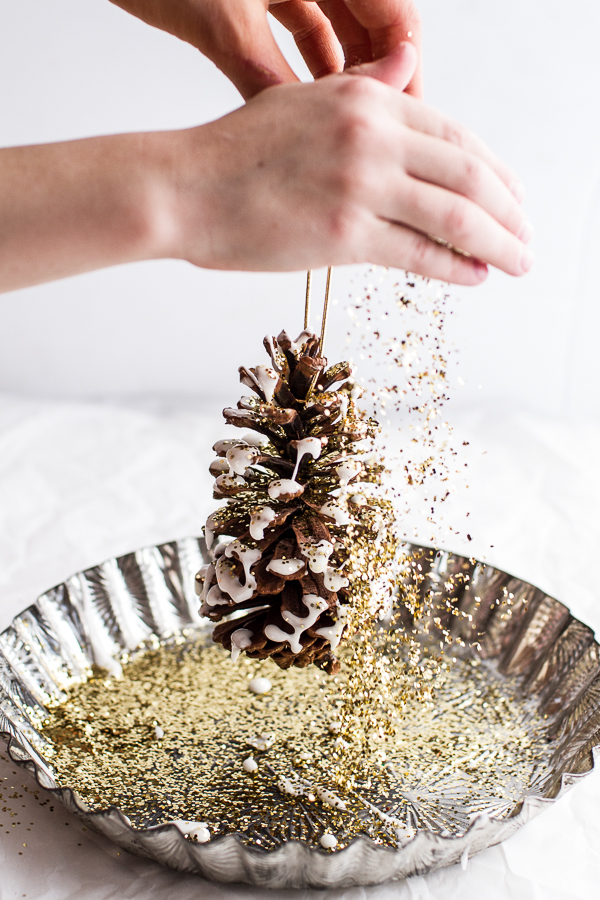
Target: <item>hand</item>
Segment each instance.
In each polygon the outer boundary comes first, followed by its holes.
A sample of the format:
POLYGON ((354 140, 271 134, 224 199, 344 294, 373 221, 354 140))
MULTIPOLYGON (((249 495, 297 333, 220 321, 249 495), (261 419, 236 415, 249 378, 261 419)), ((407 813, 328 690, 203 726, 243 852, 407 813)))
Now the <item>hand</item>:
POLYGON ((524 275, 533 261, 525 243, 532 232, 516 196, 522 191, 514 175, 469 131, 401 91, 414 73, 416 51, 405 43, 394 54, 341 75, 328 76, 311 85, 287 84, 262 92, 241 109, 216 122, 169 137, 174 177, 170 205, 174 239, 166 253, 208 268, 251 270, 293 270, 365 262, 406 269, 415 273, 465 285, 479 284, 487 275, 486 262, 514 275, 524 275), (471 258, 453 252, 430 236, 470 254, 471 258))
MULTIPOLYGON (((231 79, 246 100, 268 86, 297 80, 271 34, 266 15, 268 9, 292 33, 309 69, 315 78, 341 71, 346 68, 385 57, 403 41, 410 40, 421 54, 421 20, 412 0, 111 0, 117 5, 146 22, 189 42, 215 63, 231 79)), ((422 96, 420 63, 406 91, 416 96, 422 96)))
POLYGON ((103 267, 142 259, 176 257, 208 268, 283 271, 365 262, 403 268, 420 274, 469 286, 485 279, 487 262, 513 275, 525 274, 533 261, 525 245, 530 229, 517 199, 521 189, 509 169, 467 130, 402 91, 413 75, 417 53, 411 44, 403 44, 389 57, 310 84, 285 84, 265 90, 239 110, 215 122, 185 131, 118 135, 63 143, 0 150, 0 292, 103 267), (429 236, 471 253, 471 258, 459 255, 429 236))

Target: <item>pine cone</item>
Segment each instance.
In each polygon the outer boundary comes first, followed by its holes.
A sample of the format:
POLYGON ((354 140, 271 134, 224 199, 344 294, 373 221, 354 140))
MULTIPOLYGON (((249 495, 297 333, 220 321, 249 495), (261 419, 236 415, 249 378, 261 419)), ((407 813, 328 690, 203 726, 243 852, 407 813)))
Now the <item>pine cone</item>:
POLYGON ((266 337, 264 342, 273 367, 239 368, 241 382, 255 392, 253 397, 242 397, 236 408, 223 410, 227 423, 251 431, 240 439, 220 440, 213 446, 218 458, 209 467, 215 478, 214 497, 228 501, 207 519, 205 537, 212 561, 197 574, 197 588, 202 602, 201 613, 216 623, 212 636, 236 657, 243 651, 257 659, 271 658, 282 668, 315 664, 332 673, 340 668, 334 652, 345 632, 349 582, 343 571, 349 555, 349 535, 369 534, 383 525, 367 485, 378 481, 382 467, 372 462, 355 444, 367 437, 373 437, 379 427, 354 405, 362 390, 351 380, 352 370, 346 362, 326 369, 327 360, 319 356, 319 338, 305 331, 293 342, 284 331, 276 338, 266 337))

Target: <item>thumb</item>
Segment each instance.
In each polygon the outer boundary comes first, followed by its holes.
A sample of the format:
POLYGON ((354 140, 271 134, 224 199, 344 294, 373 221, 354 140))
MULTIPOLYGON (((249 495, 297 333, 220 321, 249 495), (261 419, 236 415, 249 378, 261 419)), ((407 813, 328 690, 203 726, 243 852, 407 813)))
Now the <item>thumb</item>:
POLYGON ((346 74, 355 74, 374 78, 403 92, 412 79, 418 65, 418 54, 414 45, 409 42, 403 42, 387 55, 375 61, 350 68, 346 70, 346 74))

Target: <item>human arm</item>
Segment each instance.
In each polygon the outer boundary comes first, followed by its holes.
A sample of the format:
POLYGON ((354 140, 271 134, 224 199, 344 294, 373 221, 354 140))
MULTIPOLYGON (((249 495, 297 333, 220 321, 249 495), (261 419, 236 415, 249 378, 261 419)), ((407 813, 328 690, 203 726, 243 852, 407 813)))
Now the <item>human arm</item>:
POLYGON ((408 39, 415 45, 419 58, 416 70, 406 90, 416 96, 422 94, 421 53, 421 25, 419 15, 413 0, 278 0, 110 0, 115 4, 144 21, 195 46, 226 74, 246 99, 268 86, 297 79, 274 40, 266 18, 269 10, 292 34, 313 76, 320 77, 360 64, 383 58, 408 39))
POLYGON ((347 74, 329 76, 313 84, 286 84, 264 91, 240 109, 212 123, 183 131, 120 135, 0 151, 0 290, 9 290, 102 267, 143 259, 180 258, 205 268, 280 271, 365 262, 408 269, 413 272, 463 284, 477 284, 485 278, 487 262, 513 275, 523 274, 531 264, 525 245, 517 236, 528 228, 512 173, 472 134, 397 88, 408 81, 414 68, 414 49, 405 44, 395 55, 347 74), (464 257, 429 239, 430 233, 475 257, 464 257))

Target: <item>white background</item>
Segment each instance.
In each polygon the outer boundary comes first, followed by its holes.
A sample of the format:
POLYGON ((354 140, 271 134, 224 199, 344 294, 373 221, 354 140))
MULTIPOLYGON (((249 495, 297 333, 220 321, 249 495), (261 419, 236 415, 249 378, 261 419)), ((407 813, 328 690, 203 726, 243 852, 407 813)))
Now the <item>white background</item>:
MULTIPOLYGON (((455 291, 452 337, 459 345, 463 386, 454 407, 457 432, 471 441, 470 497, 458 496, 449 516, 471 511, 472 553, 532 582, 567 603, 578 617, 600 630, 597 582, 600 433, 600 389, 596 345, 600 327, 596 266, 600 245, 600 4, 592 0, 421 0, 425 29, 426 99, 466 122, 518 171, 527 188, 526 207, 534 225, 537 262, 530 275, 517 281, 495 272, 481 289, 455 291)), ((204 272, 180 262, 164 261, 123 267, 0 296, 0 629, 42 590, 105 558, 148 544, 198 532, 212 503, 206 469, 213 440, 223 434, 217 410, 238 397, 237 365, 257 362, 263 333, 300 325, 304 276, 204 272)), ((238 95, 219 72, 191 48, 134 20, 104 0, 0 0, 0 145, 40 142, 128 130, 184 127, 210 120, 239 105, 238 95)), ((458 866, 402 885, 331 893, 340 900, 481 900, 569 900, 596 896, 600 870, 600 772, 595 772, 580 787, 508 842, 471 860, 466 874, 458 866)), ((243 887, 213 886, 119 853, 111 844, 78 832, 75 818, 22 800, 36 826, 0 837, 1 897, 168 900, 252 898, 266 895, 243 887)), ((333 359, 345 340, 349 272, 336 272, 329 352, 333 359)), ((0 759, 0 778, 13 773, 0 759)))
MULTIPOLYGON (((536 229, 533 246, 538 260, 530 275, 518 281, 494 272, 485 287, 458 291, 456 326, 466 387, 461 396, 464 404, 493 402, 550 414, 600 412, 595 344, 600 324, 595 262, 600 249, 600 53, 600 4, 588 0, 504 0, 494 3, 477 0, 420 0, 425 30, 425 82, 428 101, 463 120, 515 168, 527 186, 526 208, 536 229)), ((232 395, 239 360, 253 361, 263 333, 299 323, 303 275, 238 274, 195 270, 184 262, 162 261, 125 266, 0 296, 0 389, 57 397, 147 394, 232 395)), ((215 68, 190 47, 147 26, 103 0, 0 0, 0 145, 49 141, 121 131, 191 126, 219 116, 240 104, 238 94, 215 68)), ((330 352, 347 325, 340 305, 330 331, 330 352)), ((348 294, 344 273, 337 273, 333 293, 343 302, 348 294)), ((284 41, 295 61, 294 47, 284 41)))

